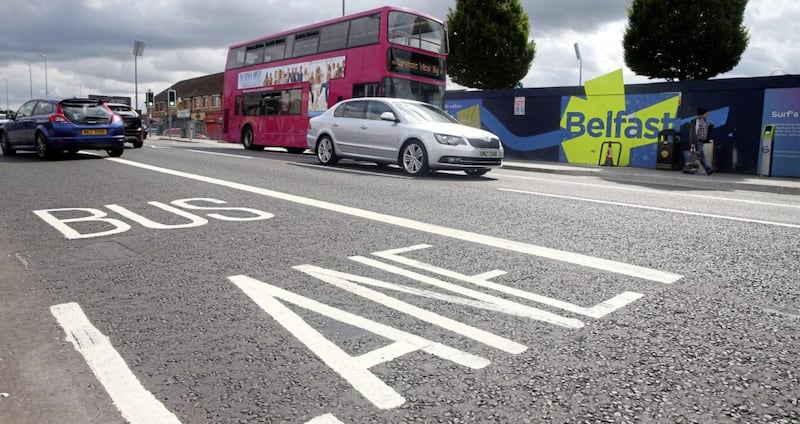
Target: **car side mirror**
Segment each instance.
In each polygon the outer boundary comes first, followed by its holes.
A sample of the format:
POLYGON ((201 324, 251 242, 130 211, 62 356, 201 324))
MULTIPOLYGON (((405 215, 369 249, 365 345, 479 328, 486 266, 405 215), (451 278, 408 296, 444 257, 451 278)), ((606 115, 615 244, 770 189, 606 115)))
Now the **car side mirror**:
POLYGON ((12 120, 16 120, 16 112, 8 112, 6 116, 7 116, 7 119, 12 120))
POLYGON ((383 120, 395 122, 399 122, 397 118, 393 112, 390 112, 386 111, 388 112, 384 112, 380 115, 380 119, 383 120))

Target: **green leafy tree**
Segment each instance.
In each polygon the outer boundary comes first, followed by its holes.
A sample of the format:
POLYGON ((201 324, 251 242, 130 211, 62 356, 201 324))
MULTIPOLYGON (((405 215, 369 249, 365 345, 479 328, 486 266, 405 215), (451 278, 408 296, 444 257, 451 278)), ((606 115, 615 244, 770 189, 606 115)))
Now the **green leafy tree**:
POLYGON ((452 81, 465 87, 483 89, 494 89, 513 88, 528 72, 535 55, 535 43, 528 40, 529 30, 529 19, 518 0, 457 0, 455 10, 449 9, 447 16, 449 43, 448 67, 447 71, 452 81))
POLYGON ((652 78, 662 78, 669 81, 704 80, 729 71, 738 64, 749 40, 748 30, 742 25, 747 0, 704 0, 700 1, 650 0, 632 0, 628 10, 628 23, 623 40, 625 64, 637 74, 652 78))

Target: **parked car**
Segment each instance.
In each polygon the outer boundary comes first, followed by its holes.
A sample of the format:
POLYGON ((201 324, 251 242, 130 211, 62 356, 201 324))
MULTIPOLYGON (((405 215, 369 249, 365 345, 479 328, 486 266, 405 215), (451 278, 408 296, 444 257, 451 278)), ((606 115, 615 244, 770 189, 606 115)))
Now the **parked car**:
POLYGON ((40 158, 47 158, 57 153, 65 151, 73 154, 82 149, 105 150, 109 156, 116 157, 121 156, 124 151, 124 126, 123 119, 98 100, 83 98, 71 98, 69 99, 33 99, 23 104, 7 123, 0 128, 0 149, 5 156, 14 155, 17 150, 34 150, 40 158))
POLYGON ((306 145, 315 152, 320 163, 331 166, 342 158, 375 162, 380 165, 399 164, 405 172, 411 175, 423 175, 432 170, 462 170, 468 175, 474 177, 483 175, 491 169, 500 167, 504 156, 503 145, 496 135, 481 129, 463 125, 445 111, 433 105, 413 100, 374 97, 349 99, 338 103, 324 113, 310 119, 306 145))
POLYGON ((123 119, 125 128, 125 141, 131 143, 134 148, 142 148, 147 133, 144 129, 141 117, 131 106, 123 103, 105 103, 112 111, 123 119))

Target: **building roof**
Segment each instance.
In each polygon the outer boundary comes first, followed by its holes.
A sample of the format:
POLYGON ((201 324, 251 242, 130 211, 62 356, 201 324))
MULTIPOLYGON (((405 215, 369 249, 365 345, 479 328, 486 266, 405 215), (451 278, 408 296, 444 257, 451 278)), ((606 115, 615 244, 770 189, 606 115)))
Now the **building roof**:
POLYGON ((155 102, 166 102, 167 98, 167 92, 170 88, 176 90, 177 97, 182 98, 190 98, 209 95, 221 95, 223 90, 223 72, 207 75, 180 81, 167 88, 155 95, 155 102))

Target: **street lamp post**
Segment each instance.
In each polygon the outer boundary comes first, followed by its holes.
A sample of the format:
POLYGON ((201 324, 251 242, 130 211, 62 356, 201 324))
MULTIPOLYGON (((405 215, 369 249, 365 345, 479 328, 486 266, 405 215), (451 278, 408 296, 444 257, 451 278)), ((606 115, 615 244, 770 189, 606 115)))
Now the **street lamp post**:
POLYGON ((33 97, 32 90, 32 76, 31 63, 27 62, 25 62, 29 67, 29 74, 30 92, 30 99, 34 98, 33 97))
POLYGON ((134 109, 137 110, 139 109, 138 98, 138 67, 137 60, 138 56, 142 56, 145 48, 145 43, 136 39, 134 42, 133 52, 135 65, 135 102, 134 109))
POLYGON ((47 56, 43 54, 39 54, 43 59, 44 57, 45 71, 45 97, 49 97, 48 82, 47 60, 47 56))
POLYGON ((342 16, 346 15, 345 14, 345 0, 342 0, 342 16))
POLYGON ((574 43, 574 47, 577 59, 579 62, 579 86, 582 85, 582 60, 580 51, 578 43, 574 43))

